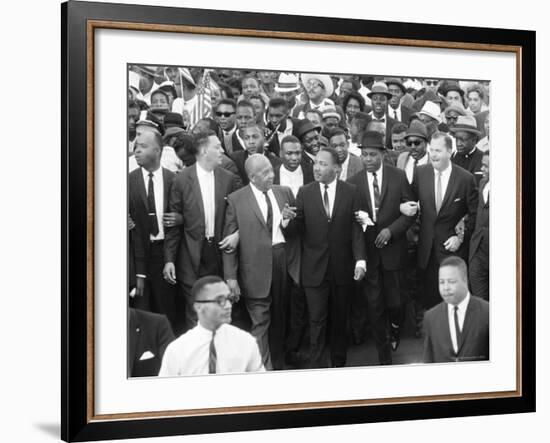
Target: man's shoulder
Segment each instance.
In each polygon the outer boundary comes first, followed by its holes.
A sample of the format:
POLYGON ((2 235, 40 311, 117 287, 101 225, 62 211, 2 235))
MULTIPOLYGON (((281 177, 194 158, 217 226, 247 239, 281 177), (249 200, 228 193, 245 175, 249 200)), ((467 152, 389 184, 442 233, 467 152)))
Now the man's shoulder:
POLYGON ((231 324, 224 324, 219 328, 224 328, 226 333, 231 336, 241 340, 245 342, 256 343, 256 339, 248 332, 238 327, 231 324))
POLYGON ((251 192, 252 192, 250 188, 250 184, 247 185, 231 193, 228 197, 228 199, 232 201, 237 202, 242 199, 245 195, 247 195, 251 192))
POLYGON ((477 296, 471 295, 470 298, 470 302, 472 306, 476 306, 480 308, 483 312, 489 312, 489 306, 490 306, 489 302, 477 296))
POLYGON ((455 171, 456 177, 462 180, 472 180, 474 179, 474 175, 464 168, 453 163, 452 166, 453 170, 455 171))
POLYGON ((158 326, 162 325, 169 324, 167 317, 164 315, 143 310, 139 309, 131 308, 130 307, 132 315, 130 315, 130 320, 133 325, 143 324, 147 324, 153 326, 158 326))
POLYGON ((428 321, 429 322, 433 320, 434 318, 439 316, 445 313, 445 311, 447 308, 447 303, 443 301, 442 301, 424 313, 424 321, 428 321))

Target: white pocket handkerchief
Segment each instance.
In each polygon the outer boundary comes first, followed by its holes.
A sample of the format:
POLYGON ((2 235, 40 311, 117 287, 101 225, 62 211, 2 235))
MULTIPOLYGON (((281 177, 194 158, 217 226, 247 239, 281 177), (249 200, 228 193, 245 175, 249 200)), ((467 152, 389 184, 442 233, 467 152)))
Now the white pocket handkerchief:
POLYGON ((152 352, 148 351, 145 351, 140 358, 140 361, 151 359, 155 357, 155 356, 152 352))
POLYGON ((453 201, 456 202, 457 202, 461 200, 461 198, 457 198, 453 201))

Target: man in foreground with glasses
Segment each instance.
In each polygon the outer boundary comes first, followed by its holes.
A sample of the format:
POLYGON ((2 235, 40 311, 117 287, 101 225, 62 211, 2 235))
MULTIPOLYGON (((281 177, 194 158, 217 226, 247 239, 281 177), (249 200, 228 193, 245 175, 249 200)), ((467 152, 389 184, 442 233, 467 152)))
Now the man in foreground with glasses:
POLYGON ((256 341, 252 335, 230 324, 231 318, 232 305, 236 300, 231 294, 228 285, 218 276, 205 276, 196 281, 192 288, 193 306, 197 313, 199 323, 195 327, 179 337, 167 347, 163 358, 159 376, 198 375, 220 373, 233 373, 265 371, 256 341))

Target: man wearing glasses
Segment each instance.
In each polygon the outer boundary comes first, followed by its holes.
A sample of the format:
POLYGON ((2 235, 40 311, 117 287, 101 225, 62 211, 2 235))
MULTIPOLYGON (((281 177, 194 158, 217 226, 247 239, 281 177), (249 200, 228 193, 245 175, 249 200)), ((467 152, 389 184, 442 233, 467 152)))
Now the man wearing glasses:
POLYGON ((236 111, 236 104, 234 100, 230 99, 222 99, 217 105, 215 113, 215 120, 220 126, 223 132, 223 139, 222 141, 224 149, 227 154, 233 153, 232 138, 236 130, 236 119, 235 115, 236 111))
POLYGON ((193 306, 197 313, 199 323, 195 327, 182 335, 168 346, 164 354, 159 376, 199 375, 221 373, 233 373, 265 371, 256 340, 248 333, 230 324, 231 318, 232 305, 236 300, 231 294, 227 285, 219 276, 205 276, 196 281, 192 288, 193 306))
POLYGON ((415 169, 419 166, 427 164, 429 158, 427 154, 427 143, 428 139, 427 130, 424 124, 418 120, 414 120, 406 132, 405 137, 405 145, 408 150, 399 155, 396 166, 405 171, 409 183, 412 183, 415 169))

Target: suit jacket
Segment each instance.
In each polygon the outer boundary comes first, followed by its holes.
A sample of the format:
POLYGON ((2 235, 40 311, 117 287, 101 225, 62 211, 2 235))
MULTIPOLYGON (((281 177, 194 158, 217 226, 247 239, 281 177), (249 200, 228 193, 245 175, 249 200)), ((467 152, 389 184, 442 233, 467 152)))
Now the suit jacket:
POLYGON ((162 358, 167 347, 175 338, 167 318, 163 315, 148 312, 137 309, 129 308, 128 337, 128 374, 130 377, 151 376, 157 376, 162 362, 162 358))
POLYGON ((473 174, 476 180, 476 185, 478 185, 482 177, 482 173, 481 168, 482 164, 483 152, 476 147, 471 154, 462 155, 457 152, 452 158, 453 163, 459 166, 473 174))
MULTIPOLYGON (((235 164, 239 172, 239 176, 241 180, 244 185, 249 185, 249 179, 245 169, 245 164, 246 160, 249 156, 248 150, 240 150, 233 153, 230 157, 235 164)), ((274 168, 278 165, 282 163, 280 159, 271 152, 267 151, 264 151, 264 155, 268 158, 274 168)))
MULTIPOLYGON (((411 117, 415 112, 412 108, 402 105, 401 106, 401 120, 394 119, 394 120, 399 121, 407 125, 408 126, 411 117)), ((391 116, 393 112, 391 107, 389 105, 388 107, 388 114, 391 116)))
MULTIPOLYGON (((239 230, 239 244, 235 253, 223 253, 224 275, 225 279, 239 279, 245 297, 254 298, 264 298, 268 296, 270 291, 272 274, 272 234, 268 230, 259 206, 249 184, 229 196, 224 231, 224 236, 239 230)), ((289 235, 285 234, 285 248, 287 252, 287 265, 289 274, 297 280, 299 269, 299 243, 289 235)), ((287 187, 274 185, 272 189, 281 212, 286 202, 292 207, 296 204, 291 190, 287 187)))
POLYGON ((413 180, 412 186, 413 192, 420 204, 420 227, 418 251, 418 266, 422 269, 426 269, 433 248, 435 252, 437 261, 440 262, 449 255, 464 255, 466 240, 458 251, 452 254, 444 248, 443 243, 452 236, 456 235, 455 228, 462 217, 468 215, 465 225, 465 239, 468 240, 474 226, 478 201, 478 193, 473 175, 458 166, 453 165, 448 184, 439 213, 435 210, 434 169, 431 163, 417 167, 413 180))
POLYGON ((349 179, 364 169, 364 166, 360 158, 353 154, 349 153, 348 154, 349 160, 348 164, 347 177, 346 181, 349 181, 349 179))
MULTIPOLYGON (((147 264, 149 257, 150 249, 149 216, 146 187, 143 177, 141 167, 129 173, 129 212, 136 226, 131 232, 131 240, 134 250, 134 254, 135 274, 147 275, 147 264)), ((163 204, 164 212, 168 212, 168 204, 170 191, 175 174, 167 169, 162 168, 164 192, 163 196, 155 196, 155 198, 163 198, 163 204)))
MULTIPOLYGON (((382 184, 380 194, 380 205, 376 225, 367 227, 365 234, 367 257, 368 266, 379 260, 383 268, 387 270, 398 270, 403 268, 407 260, 407 248, 406 231, 414 222, 415 218, 404 216, 400 211, 400 204, 414 199, 411 188, 403 171, 388 165, 383 165, 382 184), (374 242, 380 231, 387 227, 392 235, 387 245, 382 248, 376 248, 374 242)), ((368 212, 370 218, 374 220, 370 191, 368 184, 367 171, 362 171, 347 180, 356 186, 359 192, 361 210, 368 212)))
POLYGON ((336 186, 335 200, 330 221, 327 219, 321 195, 319 182, 313 182, 301 187, 296 198, 297 215, 288 226, 287 230, 295 229, 301 234, 303 246, 301 265, 301 275, 303 287, 316 287, 321 284, 326 274, 330 271, 337 285, 349 285, 353 283, 354 270, 356 261, 366 259, 365 245, 361 228, 355 220, 355 213, 360 207, 360 198, 355 185, 338 180, 336 186))
MULTIPOLYGON (((395 125, 399 121, 392 118, 391 118, 387 113, 385 117, 386 121, 385 125, 386 131, 385 137, 386 143, 386 147, 391 150, 392 149, 391 138, 391 132, 393 125, 395 125)), ((370 114, 368 115, 369 119, 368 120, 369 122, 373 120, 373 118, 370 114)))
MULTIPOLYGON (((299 119, 289 117, 285 119, 285 122, 279 128, 279 132, 283 132, 286 135, 293 135, 295 129, 299 123, 299 119)), ((271 152, 277 156, 279 156, 280 152, 280 144, 278 135, 273 135, 268 145, 267 149, 271 152)))
MULTIPOLYGON (((307 184, 314 181, 312 164, 303 159, 299 166, 302 168, 303 180, 303 185, 307 184)), ((274 167, 274 179, 273 183, 279 186, 280 182, 280 170, 282 166, 282 163, 274 167)))
POLYGON ((233 133, 230 140, 231 150, 232 148, 231 154, 240 151, 246 150, 245 146, 242 145, 239 140, 237 136, 237 133, 238 129, 236 129, 233 133))
MULTIPOLYGON (((170 195, 169 210, 183 215, 183 225, 167 229, 164 251, 165 262, 171 262, 176 264, 177 278, 190 285, 194 283, 199 269, 202 248, 202 244, 205 238, 205 226, 203 201, 197 174, 197 165, 195 164, 180 172, 175 178, 170 195)), ((214 173, 215 199, 215 225, 214 234, 216 241, 220 241, 222 238, 227 196, 237 189, 237 179, 233 174, 221 168, 215 168, 214 173)))
POLYGON ((484 251, 489 251, 489 200, 485 204, 483 197, 483 190, 488 182, 484 178, 480 183, 478 204, 476 217, 475 228, 470 240, 469 259, 471 260, 481 245, 484 251))
POLYGON ((452 344, 449 326, 447 303, 442 302, 425 313, 423 324, 425 335, 423 357, 425 363, 485 360, 489 360, 489 303, 481 298, 471 295, 467 308, 461 335, 463 339, 459 342, 458 351, 455 355, 452 344))

